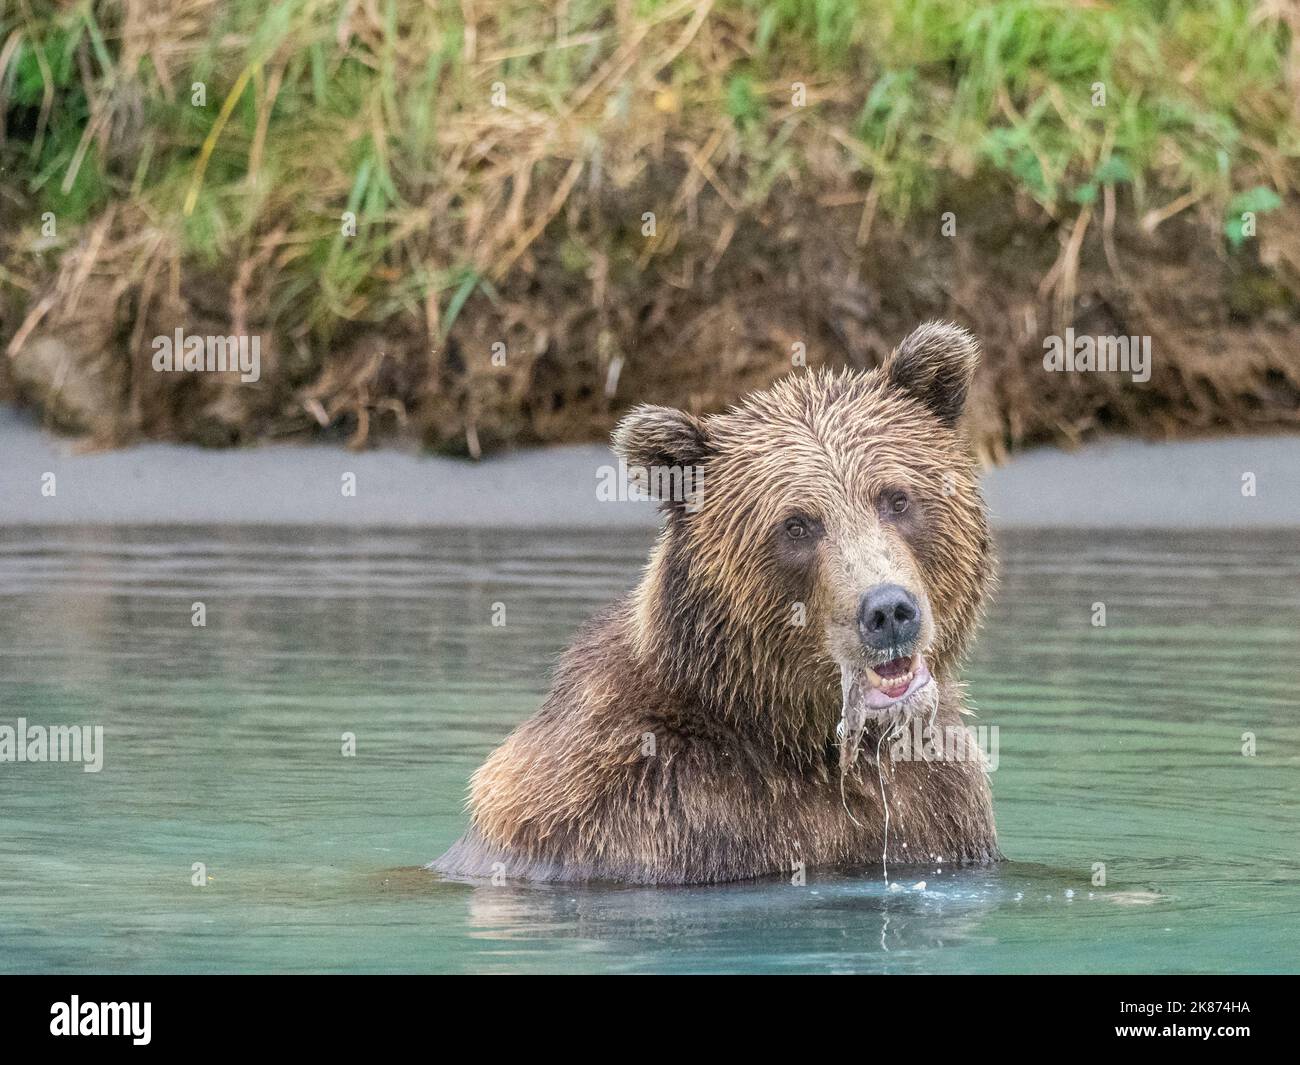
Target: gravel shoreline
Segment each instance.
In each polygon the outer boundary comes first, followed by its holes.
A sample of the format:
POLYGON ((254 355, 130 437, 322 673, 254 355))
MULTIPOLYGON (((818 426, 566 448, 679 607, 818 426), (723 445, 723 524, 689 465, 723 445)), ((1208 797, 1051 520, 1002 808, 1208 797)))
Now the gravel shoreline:
MULTIPOLYGON (((596 498, 601 468, 616 465, 612 453, 600 446, 564 447, 511 454, 477 462, 383 450, 353 453, 332 445, 279 445, 243 450, 207 450, 189 446, 144 443, 116 451, 78 454, 70 442, 45 432, 26 413, 0 408, 0 525, 186 524, 399 527, 625 528, 655 525, 657 508, 645 501, 609 502, 596 498), (356 495, 344 495, 345 474, 356 475, 356 495), (47 493, 48 474, 54 474, 54 495, 47 493)), ((1047 449, 1021 454, 983 478, 996 527, 1165 528, 1300 527, 1300 437, 1278 436, 1151 444, 1127 439, 1094 444, 1071 454, 1047 449), (1243 495, 1243 474, 1255 474, 1255 496, 1243 495)))

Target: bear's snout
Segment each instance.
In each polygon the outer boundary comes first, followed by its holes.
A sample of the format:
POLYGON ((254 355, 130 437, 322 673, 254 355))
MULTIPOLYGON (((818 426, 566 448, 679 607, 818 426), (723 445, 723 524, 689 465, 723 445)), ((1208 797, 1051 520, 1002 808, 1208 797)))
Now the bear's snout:
POLYGON ((862 595, 858 613, 858 629, 863 643, 867 648, 879 652, 908 653, 914 650, 922 625, 921 609, 915 596, 901 586, 894 584, 878 584, 862 595))

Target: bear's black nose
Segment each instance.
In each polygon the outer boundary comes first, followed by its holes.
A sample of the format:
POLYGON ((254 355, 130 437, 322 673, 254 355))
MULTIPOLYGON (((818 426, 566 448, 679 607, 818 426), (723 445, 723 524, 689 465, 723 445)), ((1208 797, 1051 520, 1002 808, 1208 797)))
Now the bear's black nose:
POLYGON ((862 596, 858 617, 859 631, 865 645, 876 650, 909 653, 920 632, 921 623, 919 606, 914 596, 901 586, 890 584, 881 584, 870 589, 862 596))

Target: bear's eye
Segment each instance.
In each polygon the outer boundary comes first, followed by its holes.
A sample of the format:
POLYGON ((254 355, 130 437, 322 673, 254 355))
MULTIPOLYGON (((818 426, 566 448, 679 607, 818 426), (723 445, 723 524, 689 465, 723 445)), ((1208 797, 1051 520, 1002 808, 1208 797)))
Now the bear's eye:
POLYGON ((910 499, 903 490, 894 490, 886 493, 883 502, 888 513, 895 515, 904 514, 909 509, 910 499))
POLYGON ((795 540, 801 547, 810 546, 823 534, 822 526, 817 519, 805 514, 796 513, 784 519, 778 527, 783 542, 788 543, 795 540))
POLYGON ((803 513, 794 513, 776 522, 771 531, 774 558, 790 573, 805 574, 807 570, 817 559, 817 546, 824 533, 823 525, 815 518, 803 513))

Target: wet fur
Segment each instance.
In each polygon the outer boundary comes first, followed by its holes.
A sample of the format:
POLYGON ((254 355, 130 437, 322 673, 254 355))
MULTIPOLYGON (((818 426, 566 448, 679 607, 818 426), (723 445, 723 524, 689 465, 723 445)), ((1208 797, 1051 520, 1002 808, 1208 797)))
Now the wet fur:
POLYGON ((707 503, 695 514, 669 503, 668 518, 638 588, 588 623, 563 657, 544 707, 515 730, 473 777, 470 792, 471 827, 433 867, 449 875, 676 884, 751 878, 806 867, 848 866, 878 873, 886 834, 878 771, 888 801, 890 863, 987 862, 999 858, 987 777, 981 760, 913 762, 890 759, 888 741, 875 765, 880 726, 869 727, 855 771, 841 781, 835 733, 841 706, 840 670, 827 648, 820 620, 836 609, 827 561, 801 565, 773 536, 790 507, 820 512, 844 529, 870 512, 883 485, 904 482, 916 501, 910 519, 890 523, 888 534, 926 587, 936 627, 928 660, 940 694, 935 726, 960 725, 966 705, 955 675, 992 579, 993 561, 983 505, 956 421, 977 353, 972 337, 950 326, 930 325, 911 335, 879 372, 798 372, 724 415, 701 418, 645 407, 626 418, 614 441, 629 463, 703 464, 707 503), (793 602, 807 603, 808 625, 789 624, 793 602), (646 736, 653 736, 654 754, 642 754, 646 736))

